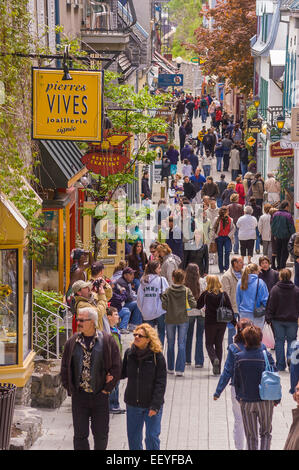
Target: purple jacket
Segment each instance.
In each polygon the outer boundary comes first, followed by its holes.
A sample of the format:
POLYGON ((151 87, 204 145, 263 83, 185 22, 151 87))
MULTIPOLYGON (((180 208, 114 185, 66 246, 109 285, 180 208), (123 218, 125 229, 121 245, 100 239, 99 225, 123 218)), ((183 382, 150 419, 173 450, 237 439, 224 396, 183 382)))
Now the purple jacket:
POLYGON ((179 154, 178 150, 174 149, 169 149, 166 154, 168 159, 170 160, 171 164, 175 164, 176 165, 178 161, 179 154))

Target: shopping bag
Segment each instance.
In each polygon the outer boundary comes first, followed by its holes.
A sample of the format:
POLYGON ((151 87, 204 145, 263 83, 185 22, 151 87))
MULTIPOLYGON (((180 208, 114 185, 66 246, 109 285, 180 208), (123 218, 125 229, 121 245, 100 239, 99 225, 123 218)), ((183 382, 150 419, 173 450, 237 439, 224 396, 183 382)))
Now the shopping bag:
POLYGON ((266 323, 265 324, 263 330, 263 337, 262 341, 265 345, 267 348, 274 349, 275 345, 275 341, 272 329, 270 325, 266 323))

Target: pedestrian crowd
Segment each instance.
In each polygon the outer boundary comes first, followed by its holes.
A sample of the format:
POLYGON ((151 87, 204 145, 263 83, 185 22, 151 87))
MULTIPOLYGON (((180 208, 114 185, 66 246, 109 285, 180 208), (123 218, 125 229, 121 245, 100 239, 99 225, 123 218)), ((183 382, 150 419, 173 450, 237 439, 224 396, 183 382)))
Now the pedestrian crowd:
MULTIPOLYGON (((298 406, 293 412, 293 423, 284 449, 299 449, 299 343, 297 339, 299 311, 299 235, 296 231, 289 202, 280 198, 280 185, 272 172, 264 183, 261 174, 248 172, 248 154, 240 124, 234 124, 215 99, 189 96, 178 100, 175 111, 180 134, 180 151, 171 145, 163 158, 162 177, 170 178, 169 199, 173 204, 161 199, 155 212, 154 238, 146 254, 142 233, 135 229, 135 241, 128 246, 126 258, 118 263, 110 280, 104 276, 104 266, 100 261, 92 262, 90 254, 82 250, 75 250, 67 299, 74 313, 73 328, 74 335, 66 342, 61 367, 62 383, 72 397, 74 449, 88 449, 89 420, 94 438, 95 449, 106 449, 109 431, 109 413, 126 414, 129 450, 143 449, 143 429, 145 425, 145 445, 147 450, 159 450, 163 407, 168 375, 183 377, 187 367, 203 368, 205 347, 212 366, 212 374, 220 377, 213 397, 217 401, 230 382, 234 420, 234 441, 237 449, 266 450, 271 446, 273 409, 280 403, 279 383, 264 400, 264 379, 279 380, 277 372, 289 369, 292 394, 298 406), (201 117, 203 124, 210 115, 213 125, 210 129, 202 128, 195 142, 192 138, 192 120, 201 117), (119 384, 122 379, 127 379, 124 398, 126 411, 119 406, 119 384), (134 339, 127 351, 122 351, 122 337, 132 332, 134 339), (228 355, 223 365, 223 341, 226 330, 228 334, 228 355), (214 160, 221 179, 216 183, 210 173, 214 160), (287 262, 290 255, 296 269, 294 283, 287 262), (219 275, 209 273, 209 266, 218 263, 219 275), (254 251, 260 255, 262 245, 264 251, 256 264, 252 262, 254 251), (223 172, 231 170, 231 182, 226 182, 223 172), (182 174, 178 173, 179 158, 182 164, 182 174), (270 350, 275 348, 275 362, 270 350)), ((142 202, 149 207, 152 198, 148 170, 142 178, 142 202)))

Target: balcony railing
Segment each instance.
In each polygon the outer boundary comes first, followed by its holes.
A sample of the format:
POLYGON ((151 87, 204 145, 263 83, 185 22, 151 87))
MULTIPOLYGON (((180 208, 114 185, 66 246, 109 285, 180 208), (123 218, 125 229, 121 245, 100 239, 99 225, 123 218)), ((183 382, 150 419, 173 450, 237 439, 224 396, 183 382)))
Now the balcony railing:
POLYGON ((123 34, 128 33, 137 21, 135 9, 133 4, 133 0, 121 0, 117 2, 117 8, 113 9, 113 2, 108 0, 103 1, 99 0, 88 0, 85 4, 85 9, 83 17, 83 25, 80 32, 87 34, 123 34))

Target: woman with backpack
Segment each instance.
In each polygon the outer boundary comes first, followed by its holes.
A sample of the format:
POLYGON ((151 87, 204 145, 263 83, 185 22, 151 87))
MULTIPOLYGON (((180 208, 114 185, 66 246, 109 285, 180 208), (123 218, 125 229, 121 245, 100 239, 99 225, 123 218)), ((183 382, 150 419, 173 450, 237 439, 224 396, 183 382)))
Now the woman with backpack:
MULTIPOLYGON (((217 311, 221 306, 226 307, 233 312, 233 309, 228 294, 223 291, 221 283, 217 275, 208 275, 206 278, 207 286, 205 291, 200 296, 197 302, 197 309, 201 310, 205 306, 205 322, 204 329, 205 327, 206 348, 213 367, 213 374, 218 375, 220 374, 223 349, 222 345, 227 323, 218 321, 217 318, 217 311)), ((235 325, 236 323, 235 318, 231 321, 235 325)))
POLYGON ((188 309, 196 307, 197 303, 190 289, 184 285, 185 279, 185 274, 183 270, 178 269, 173 271, 172 276, 172 284, 162 295, 162 308, 167 311, 165 316, 167 339, 167 363, 168 373, 172 374, 176 373, 176 376, 183 376, 184 374, 186 358, 186 341, 189 324, 188 315, 188 309), (177 334, 178 350, 175 362, 175 345, 176 333, 177 334))
POLYGON ((162 346, 164 346, 165 332, 165 310, 162 309, 161 295, 169 286, 167 280, 161 276, 161 265, 159 261, 153 260, 148 263, 145 269, 144 275, 142 276, 137 296, 137 305, 142 315, 143 320, 153 327, 157 326, 158 333, 162 346))
MULTIPOLYGON (((195 308, 188 311, 189 323, 186 344, 186 365, 191 365, 191 357, 193 337, 194 328, 196 322, 196 333, 195 356, 195 368, 202 368, 204 363, 203 341, 204 327, 204 321, 205 313, 204 308, 200 310, 195 308)), ((193 263, 189 263, 186 269, 185 286, 190 289, 196 301, 199 299, 200 295, 206 288, 206 283, 205 279, 200 277, 200 273, 198 265, 193 263)))
POLYGON ((259 279, 259 269, 258 265, 252 263, 246 266, 242 274, 241 280, 238 281, 236 296, 238 311, 241 318, 247 318, 251 320, 253 324, 262 328, 265 320, 266 306, 268 300, 269 294, 266 284, 262 279, 259 279))
POLYGON ((232 218, 228 216, 228 209, 226 206, 222 206, 219 210, 219 216, 216 221, 213 227, 213 231, 215 240, 217 245, 218 257, 218 263, 220 274, 229 269, 229 259, 232 248, 232 240, 234 235, 235 227, 234 223, 232 218), (223 260, 223 255, 224 257, 224 263, 223 260))
POLYGON ((245 350, 244 338, 242 332, 246 327, 252 325, 251 319, 243 318, 237 324, 237 331, 233 343, 229 345, 227 357, 221 377, 219 379, 217 387, 214 396, 214 400, 217 400, 221 395, 230 380, 231 390, 232 409, 234 417, 234 426, 233 433, 236 450, 243 450, 245 438, 244 429, 240 405, 236 398, 236 395, 234 383, 234 370, 236 359, 238 353, 245 350))
POLYGON ((271 440, 273 409, 281 400, 262 400, 260 396, 260 386, 263 374, 266 368, 266 360, 273 368, 276 371, 273 359, 271 355, 262 345, 262 330, 258 327, 254 325, 249 325, 241 332, 244 340, 245 349, 240 352, 236 355, 234 374, 234 382, 236 397, 240 404, 248 450, 258 450, 259 436, 260 438, 260 450, 270 450, 271 440))

